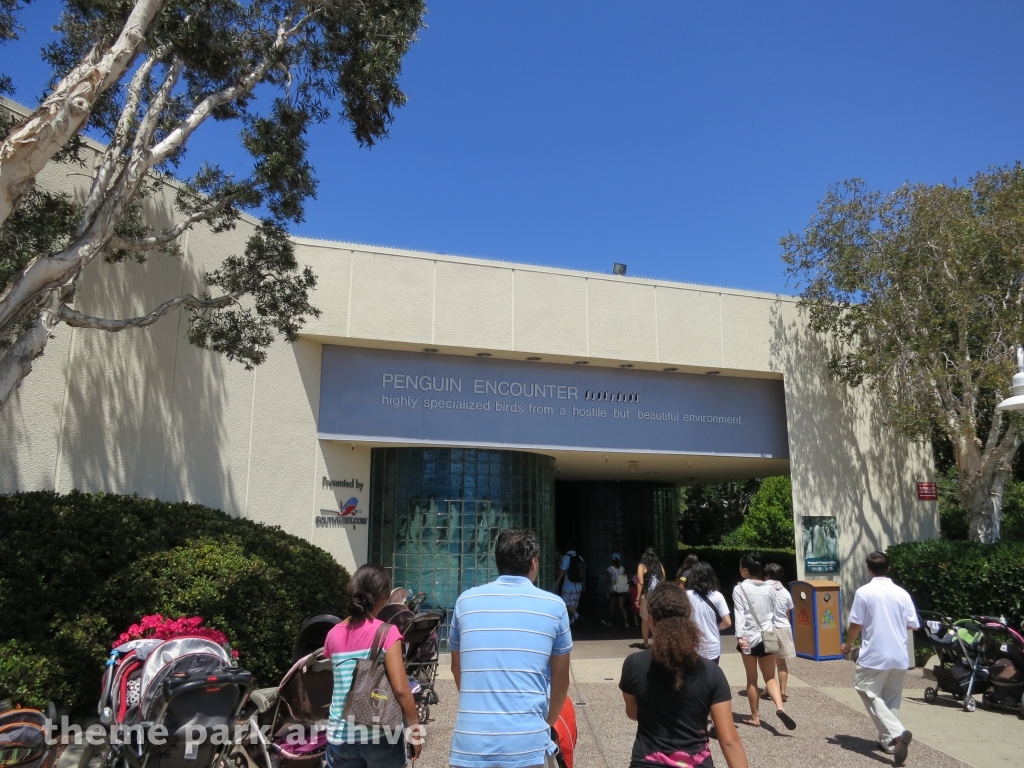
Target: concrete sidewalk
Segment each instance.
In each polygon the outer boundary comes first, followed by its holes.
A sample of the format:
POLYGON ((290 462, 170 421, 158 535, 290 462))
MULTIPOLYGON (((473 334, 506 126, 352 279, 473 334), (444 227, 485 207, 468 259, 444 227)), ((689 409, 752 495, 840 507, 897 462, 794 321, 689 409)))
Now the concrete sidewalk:
MULTIPOLYGON (((799 725, 791 733, 776 719, 770 702, 761 702, 761 728, 738 725, 752 767, 789 768, 796 766, 842 767, 892 765, 892 758, 878 750, 875 730, 852 686, 853 664, 847 661, 816 662, 800 659, 791 664, 787 710, 799 725)), ((948 697, 933 706, 923 702, 923 690, 929 684, 918 669, 908 673, 901 718, 914 737, 907 764, 937 768, 998 768, 1021 765, 1024 752, 1024 726, 1013 712, 978 711, 967 714, 948 697)), ((625 715, 617 685, 624 657, 634 651, 625 641, 579 641, 573 653, 570 695, 577 704, 579 735, 576 766, 580 768, 627 767, 636 727, 625 715)), ((441 703, 433 708, 428 742, 417 768, 445 768, 458 698, 449 668, 444 662, 438 676, 441 703)), ((733 711, 737 722, 748 714, 742 658, 733 649, 724 653, 720 663, 734 692, 733 711)), ((718 768, 727 765, 714 740, 711 747, 718 768)))

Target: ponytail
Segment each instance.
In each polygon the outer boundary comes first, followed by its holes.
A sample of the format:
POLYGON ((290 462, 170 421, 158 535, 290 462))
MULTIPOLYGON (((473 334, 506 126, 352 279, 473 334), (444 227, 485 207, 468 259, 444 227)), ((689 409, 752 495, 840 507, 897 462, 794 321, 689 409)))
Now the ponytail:
POLYGON ((349 581, 348 588, 350 595, 349 611, 353 624, 366 620, 380 602, 386 600, 391 590, 391 577, 387 570, 378 565, 368 564, 358 568, 349 581))

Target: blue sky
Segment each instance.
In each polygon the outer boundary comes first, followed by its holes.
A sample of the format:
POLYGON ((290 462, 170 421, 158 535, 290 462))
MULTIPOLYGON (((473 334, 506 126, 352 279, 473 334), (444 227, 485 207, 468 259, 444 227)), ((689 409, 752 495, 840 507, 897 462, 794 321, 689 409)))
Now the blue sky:
MULTIPOLYGON (((480 2, 441 0, 433 4, 420 40, 406 59, 402 82, 410 101, 398 114, 389 139, 371 150, 360 149, 337 121, 317 128, 310 138, 321 190, 295 233, 306 236, 607 272, 615 261, 628 263, 630 275, 793 293, 786 283, 777 240, 788 231, 803 228, 828 184, 854 176, 887 191, 907 180, 930 183, 968 178, 974 171, 1024 158, 1024 45, 1024 3, 1016 2, 614 2, 480 2)), ((0 49, 0 70, 15 77, 19 100, 33 105, 47 74, 35 57, 60 4, 39 0, 24 13, 24 40, 0 49)), ((209 159, 232 163, 232 142, 207 130, 191 144, 190 162, 209 159)))

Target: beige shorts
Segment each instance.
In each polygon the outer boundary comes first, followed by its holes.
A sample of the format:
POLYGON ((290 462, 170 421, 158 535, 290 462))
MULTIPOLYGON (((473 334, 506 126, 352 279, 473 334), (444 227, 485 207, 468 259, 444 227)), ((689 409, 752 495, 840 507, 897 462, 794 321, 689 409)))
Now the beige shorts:
POLYGON ((642 620, 649 620, 648 604, 646 595, 640 598, 639 603, 639 615, 642 620))
POLYGON ((792 632, 792 628, 788 626, 774 628, 779 640, 779 650, 776 655, 780 658, 785 659, 796 659, 795 645, 792 632))

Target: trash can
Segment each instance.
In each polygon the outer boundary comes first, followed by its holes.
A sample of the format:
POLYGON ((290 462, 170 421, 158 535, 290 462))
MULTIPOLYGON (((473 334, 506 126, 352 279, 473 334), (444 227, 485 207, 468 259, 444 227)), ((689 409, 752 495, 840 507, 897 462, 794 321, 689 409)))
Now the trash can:
POLYGON ((790 587, 794 605, 792 621, 795 645, 797 656, 818 661, 842 659, 841 620, 842 614, 840 584, 827 580, 792 581, 790 587))

